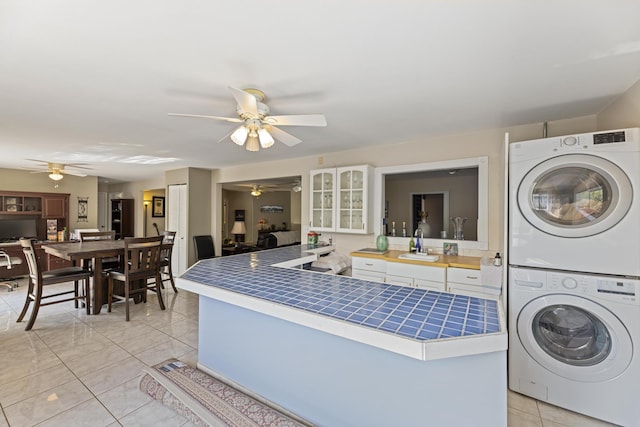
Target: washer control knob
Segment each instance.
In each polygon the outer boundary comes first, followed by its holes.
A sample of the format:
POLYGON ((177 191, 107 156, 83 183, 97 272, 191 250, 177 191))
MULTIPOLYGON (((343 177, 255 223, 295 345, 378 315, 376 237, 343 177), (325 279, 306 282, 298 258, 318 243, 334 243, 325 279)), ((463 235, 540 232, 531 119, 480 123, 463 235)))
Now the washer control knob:
POLYGON ((572 146, 576 145, 578 141, 576 137, 574 136, 568 136, 562 140, 562 144, 568 146, 572 146))
POLYGON ((578 284, 577 280, 571 277, 569 277, 562 279, 562 282, 561 282, 564 288, 569 289, 574 289, 576 288, 578 284))

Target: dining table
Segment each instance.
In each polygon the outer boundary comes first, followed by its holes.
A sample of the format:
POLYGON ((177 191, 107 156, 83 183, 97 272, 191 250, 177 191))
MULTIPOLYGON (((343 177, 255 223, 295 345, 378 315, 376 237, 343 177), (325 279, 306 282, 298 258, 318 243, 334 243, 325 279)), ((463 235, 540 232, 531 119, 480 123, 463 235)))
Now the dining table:
POLYGON ((60 258, 70 261, 75 265, 82 264, 82 261, 88 260, 92 260, 93 276, 94 285, 91 300, 91 314, 100 314, 102 305, 106 303, 106 293, 107 281, 103 271, 102 261, 107 258, 119 257, 124 258, 124 240, 92 240, 94 241, 74 242, 47 244, 43 244, 42 249, 47 253, 60 258))

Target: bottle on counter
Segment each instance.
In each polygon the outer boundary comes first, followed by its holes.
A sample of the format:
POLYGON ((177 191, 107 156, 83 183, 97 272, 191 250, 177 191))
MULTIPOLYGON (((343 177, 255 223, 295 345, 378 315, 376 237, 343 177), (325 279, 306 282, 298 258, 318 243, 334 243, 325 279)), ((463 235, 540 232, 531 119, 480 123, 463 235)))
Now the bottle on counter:
POLYGON ((502 260, 501 256, 499 252, 497 252, 494 258, 493 263, 494 266, 501 266, 502 264, 502 260))
POLYGON ((414 252, 415 250, 415 242, 413 236, 412 236, 409 243, 409 252, 414 252))
POLYGON ((420 237, 419 234, 416 238, 416 239, 415 247, 416 253, 420 253, 422 249, 421 246, 420 237))

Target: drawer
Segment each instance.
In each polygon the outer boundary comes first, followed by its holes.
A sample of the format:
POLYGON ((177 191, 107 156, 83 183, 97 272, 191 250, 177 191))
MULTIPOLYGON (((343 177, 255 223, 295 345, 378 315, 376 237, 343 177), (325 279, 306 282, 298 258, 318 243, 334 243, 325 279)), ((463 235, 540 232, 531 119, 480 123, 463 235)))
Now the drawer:
POLYGON ((365 270, 355 269, 352 268, 352 276, 353 278, 385 283, 385 273, 381 272, 373 272, 365 270))
POLYGON ((385 281, 387 284, 403 286, 412 287, 414 287, 413 279, 409 277, 398 276, 392 275, 387 275, 385 281))
POLYGON ((386 261, 382 259, 369 258, 357 257, 352 257, 352 269, 356 269, 363 270, 379 272, 384 273, 386 272, 386 261))
POLYGON ((414 286, 421 289, 432 290, 444 292, 446 291, 445 287, 446 288, 444 280, 442 281, 433 281, 416 278, 414 281, 414 286))
POLYGON ((427 280, 435 282, 441 282, 444 284, 446 280, 446 268, 442 267, 423 266, 414 264, 395 262, 389 262, 387 265, 387 274, 390 275, 409 277, 416 279, 427 280))
POLYGON ((458 283, 453 283, 449 282, 448 285, 448 292, 456 294, 479 297, 489 299, 500 299, 500 291, 496 290, 477 286, 458 283))
POLYGON ((481 286, 481 277, 480 270, 469 269, 461 268, 448 268, 447 275, 447 281, 450 283, 460 283, 470 285, 481 286))

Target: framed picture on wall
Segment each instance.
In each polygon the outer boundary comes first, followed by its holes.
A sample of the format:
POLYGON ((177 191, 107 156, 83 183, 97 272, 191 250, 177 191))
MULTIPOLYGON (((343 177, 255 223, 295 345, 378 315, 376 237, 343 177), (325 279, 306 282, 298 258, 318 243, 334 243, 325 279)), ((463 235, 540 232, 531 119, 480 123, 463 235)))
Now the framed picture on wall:
POLYGON ((157 196, 152 196, 152 217, 164 217, 165 215, 165 197, 157 196))

